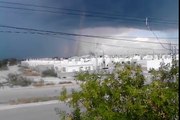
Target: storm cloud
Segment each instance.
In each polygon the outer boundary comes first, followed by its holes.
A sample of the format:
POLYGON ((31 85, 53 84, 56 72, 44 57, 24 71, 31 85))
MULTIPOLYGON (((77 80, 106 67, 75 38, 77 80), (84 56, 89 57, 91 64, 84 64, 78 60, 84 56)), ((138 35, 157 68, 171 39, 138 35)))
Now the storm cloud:
MULTIPOLYGON (((60 15, 60 17, 56 16, 57 21, 59 19, 62 26, 65 25, 69 24, 72 28, 77 29, 77 23, 81 24, 81 27, 87 28, 88 27, 116 27, 123 26, 121 27, 139 28, 146 29, 145 23, 146 17, 149 18, 149 21, 153 28, 154 29, 161 29, 159 30, 168 29, 177 29, 177 24, 166 24, 162 22, 165 21, 172 21, 178 22, 178 0, 149 0, 151 1, 143 0, 136 0, 138 1, 130 0, 100 0, 96 1, 88 0, 78 0, 74 1, 68 0, 54 0, 54 2, 48 2, 48 0, 45 0, 41 3, 44 5, 48 5, 55 6, 61 8, 69 8, 83 11, 81 12, 81 16, 65 16, 62 20, 60 15), (106 13, 105 17, 106 16, 114 18, 120 18, 118 19, 98 18, 97 16, 102 16, 105 14, 100 14, 101 13, 106 13), (83 16, 83 12, 84 14, 88 13, 88 11, 96 16, 96 17, 89 17, 83 16), (132 19, 135 18, 141 19, 141 21, 137 21, 132 19), (160 23, 156 22, 156 20, 160 20, 160 23), (94 12, 99 12, 99 14, 93 13, 94 12), (73 18, 71 19, 68 18, 73 18)), ((55 17, 49 17, 53 22, 54 18, 55 17)))
MULTIPOLYGON (((60 31, 72 33, 97 35, 122 36, 124 35, 129 36, 150 36, 152 37, 152 33, 146 33, 147 27, 145 24, 146 16, 148 19, 148 23, 153 30, 157 32, 159 36, 166 37, 178 37, 178 24, 168 24, 172 22, 178 23, 178 11, 179 7, 178 4, 178 0, 135 0, 100 0, 96 1, 92 0, 37 0, 33 1, 27 0, 6 0, 6 2, 16 2, 26 4, 32 4, 46 6, 52 6, 58 8, 63 8, 81 10, 80 15, 71 15, 56 13, 41 12, 24 10, 7 9, 0 7, 0 25, 8 25, 20 27, 25 27, 46 30, 56 31, 60 31), (86 16, 88 10, 91 15, 96 16, 97 17, 90 17, 86 16), (132 29, 136 34, 128 33, 132 29), (140 21, 132 20, 135 18, 142 20, 140 21), (118 14, 118 19, 109 19, 112 18, 117 17, 118 14), (101 16, 107 16, 98 18, 97 16, 101 16), (107 15, 99 14, 100 13, 105 13, 107 15), (98 14, 94 12, 98 12, 98 14)), ((94 41, 94 39, 89 39, 82 37, 75 38, 68 36, 64 36, 70 40, 65 39, 60 36, 51 36, 19 34, 0 33, 0 58, 17 57, 50 57, 54 56, 65 57, 76 55, 86 54, 91 51, 92 46, 90 44, 84 45, 85 43, 78 41, 81 40, 90 41, 94 41)), ((58 11, 58 10, 47 8, 40 8, 29 6, 13 5, 2 3, 0 3, 0 6, 6 6, 21 7, 25 8, 58 11)), ((109 51, 109 47, 105 46, 101 48, 109 51)), ((0 30, 14 30, 5 28, 0 28, 0 30)), ((127 44, 116 42, 113 44, 122 44, 127 46, 127 44)), ((104 42, 109 44, 114 42, 110 41, 104 42)), ((105 41, 101 40, 97 40, 99 43, 105 41)), ((161 48, 161 46, 157 46, 157 48, 161 48)), ((120 51, 128 51, 124 49, 120 51)), ((140 46, 144 46, 143 44, 139 45, 140 46)), ((152 39, 147 40, 152 41, 152 39)))

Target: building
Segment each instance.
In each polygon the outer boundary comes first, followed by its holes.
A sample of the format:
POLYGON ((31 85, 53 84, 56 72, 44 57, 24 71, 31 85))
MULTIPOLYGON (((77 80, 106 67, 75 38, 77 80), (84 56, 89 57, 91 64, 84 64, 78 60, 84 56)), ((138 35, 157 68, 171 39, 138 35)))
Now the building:
POLYGON ((24 66, 37 69, 37 70, 41 71, 52 68, 56 71, 55 72, 63 74, 64 73, 70 73, 84 71, 93 71, 106 68, 109 69, 113 69, 112 66, 113 63, 118 63, 116 62, 123 63, 128 63, 126 62, 132 63, 136 63, 142 66, 143 70, 148 71, 153 68, 156 69, 157 69, 163 64, 169 64, 171 67, 172 63, 172 57, 169 55, 160 55, 162 56, 154 55, 147 55, 143 56, 137 55, 127 57, 113 56, 103 55, 105 56, 93 57, 95 56, 90 56, 74 57, 67 59, 58 59, 60 60, 48 58, 42 59, 32 59, 26 60, 21 62, 21 65, 24 66))

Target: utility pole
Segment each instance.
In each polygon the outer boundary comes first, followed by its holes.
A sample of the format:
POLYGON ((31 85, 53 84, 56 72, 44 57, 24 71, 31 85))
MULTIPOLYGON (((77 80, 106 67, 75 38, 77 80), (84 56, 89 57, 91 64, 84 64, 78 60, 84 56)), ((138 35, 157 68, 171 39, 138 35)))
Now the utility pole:
POLYGON ((174 46, 172 44, 171 49, 171 51, 172 61, 174 61, 174 46))
POLYGON ((103 52, 103 68, 105 68, 105 63, 104 54, 104 50, 102 48, 103 52))
MULTIPOLYGON (((172 46, 172 67, 176 69, 177 65, 176 56, 177 52, 176 54, 177 50, 176 46, 177 48, 177 46, 176 45, 174 46, 172 46)), ((174 76, 173 76, 175 81, 177 81, 176 76, 175 74, 174 76)), ((177 70, 177 72, 178 72, 178 71, 177 70)))
POLYGON ((174 47, 174 55, 173 53, 174 57, 174 60, 175 64, 174 62, 175 68, 177 64, 176 61, 176 54, 177 50, 175 45, 174 47))
POLYGON ((146 26, 148 26, 148 18, 146 16, 146 26))
POLYGON ((149 24, 148 23, 148 18, 146 16, 146 25, 149 30, 150 31, 151 31, 154 36, 155 36, 157 41, 159 41, 160 44, 164 49, 169 50, 169 48, 167 48, 160 42, 158 37, 152 29, 151 29, 149 24))
POLYGON ((170 55, 172 55, 172 49, 171 40, 170 43, 170 55))
MULTIPOLYGON (((174 58, 176 62, 176 53, 177 49, 176 48, 176 44, 174 47, 174 58)), ((175 64, 176 66, 176 63, 175 64)))
POLYGON ((153 50, 153 61, 155 57, 154 50, 153 48, 153 50))
POLYGON ((97 47, 98 43, 96 41, 95 44, 96 48, 95 46, 95 52, 96 62, 96 66, 95 69, 96 67, 96 72, 98 72, 98 65, 97 52, 97 47))

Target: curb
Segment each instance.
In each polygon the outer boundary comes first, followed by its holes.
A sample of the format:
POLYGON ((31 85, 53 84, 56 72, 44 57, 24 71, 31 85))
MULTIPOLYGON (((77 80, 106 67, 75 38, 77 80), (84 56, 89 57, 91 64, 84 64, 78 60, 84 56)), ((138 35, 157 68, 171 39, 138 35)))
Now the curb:
POLYGON ((48 105, 58 103, 63 103, 57 100, 53 100, 51 101, 40 102, 32 103, 23 104, 13 105, 8 105, 10 104, 0 106, 0 111, 5 110, 15 109, 20 108, 31 107, 44 105, 48 105))

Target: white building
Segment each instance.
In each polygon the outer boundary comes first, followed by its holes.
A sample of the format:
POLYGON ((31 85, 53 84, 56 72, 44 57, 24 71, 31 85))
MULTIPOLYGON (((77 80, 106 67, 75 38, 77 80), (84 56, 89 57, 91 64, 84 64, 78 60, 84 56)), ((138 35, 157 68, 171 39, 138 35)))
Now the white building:
POLYGON ((33 68, 41 66, 45 66, 45 68, 48 68, 49 66, 55 69, 56 72, 66 73, 84 71, 92 71, 97 69, 101 69, 105 67, 108 67, 108 65, 111 65, 112 68, 112 63, 114 63, 121 62, 119 63, 126 62, 135 62, 141 65, 143 69, 147 71, 151 69, 151 68, 158 69, 161 65, 163 63, 172 65, 171 64, 172 59, 170 55, 162 55, 162 57, 160 57, 156 55, 149 55, 143 56, 137 55, 129 57, 108 56, 106 54, 105 56, 101 57, 97 57, 97 58, 90 56, 77 57, 73 57, 68 59, 63 59, 59 60, 55 59, 33 59, 22 61, 20 65, 25 66, 33 68))

